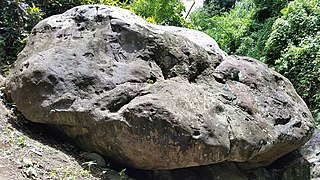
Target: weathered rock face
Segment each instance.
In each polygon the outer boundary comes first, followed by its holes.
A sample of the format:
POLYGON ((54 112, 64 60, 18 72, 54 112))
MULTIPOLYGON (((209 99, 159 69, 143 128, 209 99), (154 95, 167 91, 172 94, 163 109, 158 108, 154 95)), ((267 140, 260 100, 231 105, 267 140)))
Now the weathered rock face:
POLYGON ((6 81, 6 93, 16 104, 25 117, 34 122, 54 124, 58 126, 84 148, 98 152, 121 163, 143 169, 171 169, 211 164, 226 161, 242 162, 265 165, 306 143, 312 133, 314 124, 310 112, 289 81, 263 64, 253 59, 242 57, 227 56, 211 38, 200 32, 181 28, 160 26, 147 23, 127 10, 105 6, 81 6, 72 9, 63 14, 50 17, 42 21, 34 28, 26 46, 20 55, 13 70, 6 81))

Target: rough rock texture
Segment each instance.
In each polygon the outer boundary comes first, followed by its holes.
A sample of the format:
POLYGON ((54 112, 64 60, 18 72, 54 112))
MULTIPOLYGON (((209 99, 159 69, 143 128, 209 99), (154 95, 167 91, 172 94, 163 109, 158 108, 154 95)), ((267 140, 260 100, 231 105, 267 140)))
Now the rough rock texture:
POLYGON ((217 163, 225 161, 242 162, 256 165, 265 165, 299 147, 307 141, 312 133, 314 125, 312 117, 304 102, 297 94, 289 81, 263 64, 252 58, 228 56, 220 50, 215 41, 203 33, 187 29, 154 25, 147 23, 127 10, 105 6, 81 6, 72 9, 60 15, 53 16, 42 21, 34 28, 25 48, 20 54, 14 68, 6 81, 6 95, 15 102, 18 108, 26 118, 34 122, 55 124, 87 150, 92 150, 118 162, 137 168, 146 169, 172 169, 217 163))
POLYGON ((300 148, 300 152, 306 160, 308 160, 311 164, 311 179, 318 180, 320 180, 320 130, 316 128, 311 138, 305 145, 300 148))

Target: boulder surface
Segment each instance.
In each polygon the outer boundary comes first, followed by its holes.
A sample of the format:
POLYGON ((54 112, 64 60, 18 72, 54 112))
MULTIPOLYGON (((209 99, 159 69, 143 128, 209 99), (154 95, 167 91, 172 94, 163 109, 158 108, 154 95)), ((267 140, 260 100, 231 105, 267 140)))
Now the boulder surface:
POLYGON ((101 5, 89 5, 76 7, 62 14, 49 17, 36 25, 28 39, 27 45, 19 55, 14 67, 6 81, 6 96, 15 102, 18 109, 30 121, 55 125, 85 149, 97 152, 114 161, 140 169, 172 169, 212 164, 227 161, 248 163, 258 165, 266 165, 303 145, 311 136, 314 125, 311 113, 288 80, 259 61, 247 57, 229 56, 220 49, 215 41, 203 33, 193 30, 175 27, 154 25, 146 22, 129 11, 118 8, 101 5))

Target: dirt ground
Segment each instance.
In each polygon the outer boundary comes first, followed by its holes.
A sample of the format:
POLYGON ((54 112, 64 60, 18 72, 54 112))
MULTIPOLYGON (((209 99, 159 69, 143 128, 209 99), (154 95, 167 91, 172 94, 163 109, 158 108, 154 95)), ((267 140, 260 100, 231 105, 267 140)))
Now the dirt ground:
POLYGON ((0 180, 46 179, 56 179, 75 180, 79 179, 83 180, 88 179, 92 180, 99 179, 128 179, 128 177, 125 173, 125 169, 116 171, 109 168, 107 164, 105 169, 97 165, 96 160, 90 159, 87 152, 82 152, 70 143, 61 141, 54 138, 48 133, 46 133, 47 129, 43 129, 41 125, 35 124, 25 120, 19 113, 15 113, 15 109, 13 104, 7 104, 3 102, 3 95, 1 92, 0 113, 0 180))

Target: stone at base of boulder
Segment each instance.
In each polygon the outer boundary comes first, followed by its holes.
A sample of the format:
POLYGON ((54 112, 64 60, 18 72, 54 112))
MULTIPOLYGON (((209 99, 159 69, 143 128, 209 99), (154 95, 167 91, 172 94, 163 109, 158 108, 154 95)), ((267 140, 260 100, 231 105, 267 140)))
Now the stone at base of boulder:
POLYGON ((306 160, 302 158, 301 158, 294 160, 294 162, 290 163, 289 166, 286 167, 283 172, 282 175, 281 179, 284 180, 290 180, 294 179, 301 180, 309 180, 310 178, 310 163, 306 160))
POLYGON ((300 148, 300 152, 304 158, 308 160, 311 164, 311 179, 318 180, 320 179, 320 131, 319 129, 315 129, 315 130, 312 137, 311 138, 305 145, 300 148))

